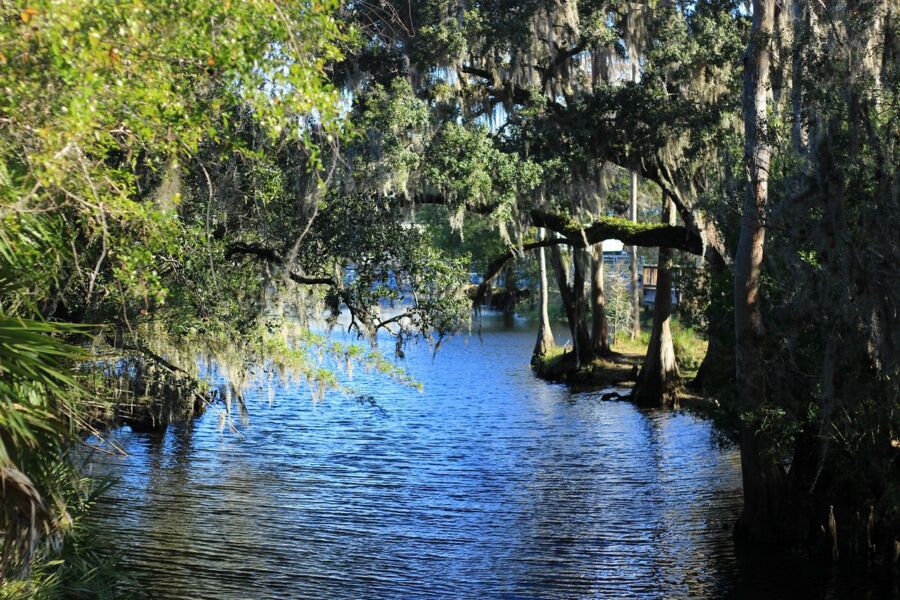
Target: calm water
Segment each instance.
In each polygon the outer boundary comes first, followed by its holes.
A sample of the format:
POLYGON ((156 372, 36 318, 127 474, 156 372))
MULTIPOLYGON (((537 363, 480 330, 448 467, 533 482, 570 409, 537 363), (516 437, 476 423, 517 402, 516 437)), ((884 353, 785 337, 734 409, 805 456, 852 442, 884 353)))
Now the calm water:
POLYGON ((749 582, 733 551, 730 528, 740 508, 739 462, 736 452, 717 449, 710 425, 686 414, 639 410, 627 402, 601 402, 598 393, 576 393, 535 379, 527 368, 534 337, 532 324, 505 329, 487 319, 484 339, 459 337, 448 342, 433 359, 426 347, 410 348, 405 367, 425 386, 424 393, 371 376, 355 376, 357 388, 376 397, 380 409, 337 396, 316 405, 305 393, 280 391, 274 401, 250 399, 250 423, 242 427, 243 438, 219 431, 217 414, 210 412, 190 425, 170 428, 163 438, 133 433, 126 427, 112 435, 129 453, 125 457, 95 456, 90 466, 95 474, 111 473, 120 480, 106 498, 99 517, 154 598, 713 598, 731 595, 754 597, 765 592, 765 577, 749 582))

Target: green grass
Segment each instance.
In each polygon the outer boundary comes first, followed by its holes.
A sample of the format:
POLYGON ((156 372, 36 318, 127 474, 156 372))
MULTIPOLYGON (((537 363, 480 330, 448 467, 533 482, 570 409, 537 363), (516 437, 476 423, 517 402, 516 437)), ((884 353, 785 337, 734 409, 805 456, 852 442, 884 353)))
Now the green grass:
MULTIPOLYGON (((671 319, 671 326, 674 350, 682 378, 688 380, 694 377, 706 354, 708 346, 708 341, 699 336, 692 328, 683 326, 676 316, 671 319)), ((628 355, 645 355, 648 347, 652 322, 645 323, 642 317, 642 328, 640 336, 632 340, 628 334, 620 334, 611 341, 612 350, 628 355)), ((649 315, 649 310, 643 312, 649 315)))
POLYGON ((650 332, 644 328, 641 333, 637 338, 633 339, 627 333, 623 333, 616 336, 611 340, 611 346, 614 351, 629 355, 638 355, 642 356, 646 354, 649 343, 650 332))

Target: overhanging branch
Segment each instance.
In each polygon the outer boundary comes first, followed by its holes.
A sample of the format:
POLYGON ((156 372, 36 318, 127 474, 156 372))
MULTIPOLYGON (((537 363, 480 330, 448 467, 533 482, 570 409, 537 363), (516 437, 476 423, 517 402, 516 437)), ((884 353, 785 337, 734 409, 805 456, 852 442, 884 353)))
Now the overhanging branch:
MULTIPOLYGON (((278 266, 282 268, 287 268, 281 255, 274 249, 256 244, 250 244, 242 242, 235 242, 227 247, 225 251, 225 258, 230 259, 239 255, 247 255, 278 266)), ((296 283, 306 285, 325 285, 333 287, 338 287, 339 282, 331 277, 307 277, 288 270, 288 275, 290 279, 296 283)))
POLYGON ((698 255, 702 254, 703 243, 698 234, 684 227, 659 224, 637 224, 625 219, 603 217, 585 227, 565 217, 538 210, 531 211, 532 223, 535 227, 542 227, 559 234, 564 237, 551 238, 525 244, 519 249, 511 250, 496 258, 489 264, 482 280, 476 289, 473 300, 477 305, 482 302, 492 282, 510 262, 516 259, 523 253, 540 248, 565 245, 581 248, 592 246, 608 239, 617 239, 628 245, 672 248, 698 255))
POLYGON ((500 274, 507 264, 519 257, 522 253, 540 248, 558 245, 569 244, 568 240, 564 238, 549 238, 540 241, 524 244, 521 248, 515 251, 511 250, 496 258, 489 264, 482 280, 477 287, 474 295, 473 302, 477 305, 482 303, 493 280, 500 274))
POLYGON ((569 245, 582 248, 596 244, 608 239, 617 239, 627 245, 647 247, 660 247, 676 249, 702 256, 703 245, 699 234, 682 226, 647 223, 634 223, 626 219, 610 217, 602 217, 590 224, 585 226, 565 217, 539 210, 531 210, 532 224, 537 227, 542 227, 560 234, 566 238, 569 245))

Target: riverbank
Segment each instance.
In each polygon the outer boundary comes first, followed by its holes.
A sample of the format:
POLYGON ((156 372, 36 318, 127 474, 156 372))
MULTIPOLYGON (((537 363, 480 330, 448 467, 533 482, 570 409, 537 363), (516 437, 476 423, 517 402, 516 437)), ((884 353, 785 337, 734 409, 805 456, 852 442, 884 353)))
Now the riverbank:
POLYGON ((534 365, 534 371, 539 378, 556 383, 564 383, 584 387, 597 387, 620 386, 634 383, 640 368, 642 356, 637 354, 628 354, 616 352, 609 357, 597 358, 585 365, 578 365, 574 351, 556 347, 543 357, 538 359, 534 365))
MULTIPOLYGON (((637 379, 648 343, 647 333, 634 340, 626 339, 618 341, 609 355, 596 358, 589 363, 578 365, 574 351, 561 347, 554 347, 544 357, 535 359, 532 366, 536 376, 546 381, 566 384, 580 390, 614 387, 631 388, 637 379)), ((707 342, 694 335, 689 329, 680 336, 676 346, 682 383, 685 384, 693 379, 706 351, 707 342)), ((705 412, 715 409, 718 405, 714 399, 699 395, 681 385, 678 394, 678 407, 695 409, 705 412)), ((617 394, 614 398, 627 399, 629 394, 617 394)))

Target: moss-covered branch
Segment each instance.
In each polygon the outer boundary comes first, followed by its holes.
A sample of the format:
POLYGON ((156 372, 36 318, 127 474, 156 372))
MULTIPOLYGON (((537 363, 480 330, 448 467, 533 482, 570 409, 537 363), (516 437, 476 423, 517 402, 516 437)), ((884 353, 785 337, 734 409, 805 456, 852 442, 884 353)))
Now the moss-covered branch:
POLYGON ((625 219, 610 217, 603 217, 587 225, 583 225, 571 218, 539 210, 533 210, 530 212, 533 226, 546 228, 563 236, 525 244, 519 249, 511 250, 491 261, 481 282, 475 290, 473 300, 477 304, 482 302, 492 282, 502 271, 506 265, 525 252, 544 247, 567 245, 581 248, 594 245, 608 239, 617 239, 628 245, 654 247, 674 248, 698 255, 702 254, 702 241, 699 235, 682 226, 673 226, 656 223, 634 223, 625 219))
POLYGON ((701 255, 703 250, 702 240, 698 234, 682 226, 667 225, 656 223, 634 223, 626 219, 611 217, 602 217, 587 225, 583 225, 571 218, 539 210, 531 210, 532 224, 537 227, 542 227, 559 234, 566 238, 568 244, 577 247, 584 247, 596 244, 608 239, 617 239, 628 245, 650 247, 660 247, 677 249, 694 254, 701 255))

